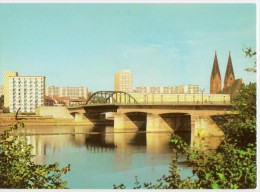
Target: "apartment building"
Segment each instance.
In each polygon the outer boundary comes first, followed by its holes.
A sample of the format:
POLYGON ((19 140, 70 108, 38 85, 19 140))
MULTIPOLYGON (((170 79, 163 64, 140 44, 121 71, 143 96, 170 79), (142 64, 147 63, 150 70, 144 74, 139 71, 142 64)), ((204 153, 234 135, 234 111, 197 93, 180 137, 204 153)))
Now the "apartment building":
POLYGON ((184 85, 184 93, 187 94, 198 94, 200 90, 199 85, 196 85, 191 84, 187 85, 184 85))
POLYGON ((13 72, 9 71, 10 72, 4 72, 3 77, 4 86, 3 84, 4 103, 4 107, 9 108, 10 104, 9 88, 9 77, 12 76, 18 76, 18 73, 17 72, 13 72))
POLYGON ((130 70, 123 70, 119 72, 116 72, 114 75, 114 90, 117 91, 131 92, 133 91, 132 84, 133 83, 132 80, 133 76, 130 70))
POLYGON ((87 88, 82 86, 76 87, 70 87, 66 86, 66 87, 53 86, 49 86, 47 87, 45 92, 46 96, 53 97, 69 97, 71 99, 87 99, 88 90, 87 88))
POLYGON ((10 112, 15 112, 20 108, 21 113, 22 112, 31 112, 29 113, 35 112, 35 107, 39 107, 44 105, 45 87, 45 77, 43 76, 9 76, 9 106, 10 112))

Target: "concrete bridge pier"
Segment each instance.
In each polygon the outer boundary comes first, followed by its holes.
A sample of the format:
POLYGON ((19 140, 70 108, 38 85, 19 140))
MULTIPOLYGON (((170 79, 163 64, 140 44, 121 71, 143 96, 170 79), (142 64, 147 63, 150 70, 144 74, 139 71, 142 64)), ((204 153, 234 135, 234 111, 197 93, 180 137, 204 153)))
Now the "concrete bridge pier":
MULTIPOLYGON (((214 145, 218 146, 220 144, 221 140, 222 139, 220 139, 214 143, 210 142, 212 141, 207 141, 208 139, 216 137, 219 138, 223 138, 224 137, 224 133, 222 131, 217 125, 211 118, 210 116, 204 115, 206 116, 198 115, 191 115, 191 146, 198 147, 202 147, 206 145, 214 145)), ((213 149, 215 147, 213 146, 209 147, 213 149)))
POLYGON ((88 125, 94 125, 94 124, 90 119, 86 117, 84 113, 75 113, 74 115, 74 119, 76 122, 80 122, 84 123, 88 125))
POLYGON ((86 118, 85 117, 83 113, 75 113, 75 118, 74 116, 75 121, 79 122, 82 121, 84 121, 82 120, 86 118))
POLYGON ((126 114, 122 113, 115 113, 114 116, 114 131, 123 131, 127 130, 136 131, 138 130, 138 127, 126 114))
POLYGON ((173 132, 173 130, 170 126, 161 116, 157 114, 153 114, 149 113, 148 115, 147 113, 147 118, 146 131, 149 132, 158 132, 156 131, 165 132, 173 132))

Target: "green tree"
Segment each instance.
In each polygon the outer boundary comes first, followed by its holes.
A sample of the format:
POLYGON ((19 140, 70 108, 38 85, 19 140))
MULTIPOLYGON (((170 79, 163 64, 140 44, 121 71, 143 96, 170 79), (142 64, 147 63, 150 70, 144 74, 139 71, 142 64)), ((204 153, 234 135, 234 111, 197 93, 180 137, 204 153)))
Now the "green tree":
POLYGON ((4 105, 4 95, 1 95, 0 100, 0 108, 2 109, 4 105))
POLYGON ((22 122, 18 122, 18 123, 10 125, 8 129, 4 131, 0 134, 0 188, 30 188, 28 189, 39 188, 51 189, 53 188, 60 189, 66 187, 67 182, 62 180, 62 175, 67 173, 70 169, 70 165, 67 166, 61 169, 58 168, 59 164, 57 163, 52 164, 48 165, 39 165, 34 163, 31 158, 35 157, 30 153, 33 147, 27 143, 26 135, 10 135, 13 131, 19 128, 24 128, 24 124, 22 122))
MULTIPOLYGON (((247 49, 243 49, 243 50, 245 54, 245 56, 250 58, 256 56, 256 51, 252 50, 252 48, 245 48, 247 49)), ((244 69, 249 72, 256 72, 256 61, 254 61, 254 63, 253 67, 248 68, 244 69)))
POLYGON ((218 125, 221 128, 225 135, 227 142, 233 144, 237 147, 243 148, 250 144, 256 145, 256 83, 251 83, 248 85, 242 85, 240 92, 233 100, 234 109, 238 114, 229 115, 215 118, 218 125))

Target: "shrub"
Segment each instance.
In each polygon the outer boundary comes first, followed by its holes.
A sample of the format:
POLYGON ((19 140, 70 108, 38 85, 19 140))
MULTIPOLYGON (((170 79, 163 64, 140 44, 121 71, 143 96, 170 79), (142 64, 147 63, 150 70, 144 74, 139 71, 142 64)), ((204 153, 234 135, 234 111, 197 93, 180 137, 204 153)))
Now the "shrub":
POLYGON ((0 188, 30 188, 28 189, 37 188, 45 188, 49 189, 54 188, 58 189, 66 187, 67 182, 61 179, 62 175, 67 173, 70 169, 70 165, 67 166, 61 169, 58 168, 59 164, 57 163, 52 164, 48 165, 40 165, 36 164, 32 161, 33 155, 31 154, 32 146, 27 143, 26 135, 18 135, 11 136, 10 133, 19 128, 24 128, 24 124, 20 122, 17 123, 10 125, 8 129, 4 131, 0 134, 0 188))

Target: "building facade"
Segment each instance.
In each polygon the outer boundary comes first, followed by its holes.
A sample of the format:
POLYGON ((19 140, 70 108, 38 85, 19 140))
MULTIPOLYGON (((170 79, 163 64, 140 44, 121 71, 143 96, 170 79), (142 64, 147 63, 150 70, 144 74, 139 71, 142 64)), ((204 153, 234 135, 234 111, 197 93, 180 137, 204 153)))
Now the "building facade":
POLYGON ((120 72, 116 72, 114 75, 114 91, 120 91, 129 92, 133 92, 132 83, 133 85, 133 76, 130 70, 123 70, 120 72))
POLYGON ((176 86, 166 86, 168 87, 163 87, 163 93, 169 93, 173 94, 174 93, 178 93, 178 87, 176 86))
POLYGON ((39 107, 44 105, 45 87, 45 77, 43 76, 9 76, 9 106, 10 112, 16 112, 20 107, 20 111, 23 112, 27 113, 31 113, 35 112, 35 107, 39 107))
POLYGON ((196 85, 190 84, 188 85, 184 85, 184 92, 182 93, 189 94, 198 94, 200 90, 199 85, 196 85))
POLYGON ((46 87, 46 96, 53 97, 69 97, 71 99, 87 99, 88 91, 88 89, 87 88, 82 86, 78 87, 67 87, 69 86, 63 87, 53 86, 50 86, 46 87))
POLYGON ((18 76, 18 73, 16 72, 4 72, 3 77, 4 81, 3 79, 4 84, 3 87, 4 103, 4 107, 9 108, 10 104, 9 88, 9 77, 12 76, 18 76))
POLYGON ((150 86, 152 87, 147 86, 135 87, 137 88, 133 91, 136 93, 153 93, 170 94, 195 94, 199 93, 199 85, 195 85, 190 84, 188 85, 169 86, 165 87, 155 86, 150 86))

